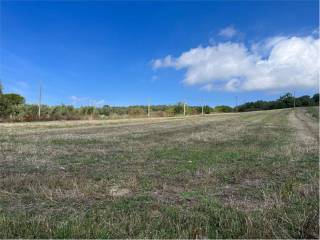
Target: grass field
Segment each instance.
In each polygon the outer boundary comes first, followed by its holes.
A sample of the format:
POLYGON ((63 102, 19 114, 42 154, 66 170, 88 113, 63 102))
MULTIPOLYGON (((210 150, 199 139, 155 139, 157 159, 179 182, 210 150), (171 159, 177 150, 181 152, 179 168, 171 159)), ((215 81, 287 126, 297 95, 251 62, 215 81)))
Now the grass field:
POLYGON ((313 117, 312 110, 300 108, 295 110, 290 109, 259 112, 227 114, 183 118, 106 121, 88 121, 0 124, 0 238, 319 238, 319 218, 319 149, 318 118, 313 117))

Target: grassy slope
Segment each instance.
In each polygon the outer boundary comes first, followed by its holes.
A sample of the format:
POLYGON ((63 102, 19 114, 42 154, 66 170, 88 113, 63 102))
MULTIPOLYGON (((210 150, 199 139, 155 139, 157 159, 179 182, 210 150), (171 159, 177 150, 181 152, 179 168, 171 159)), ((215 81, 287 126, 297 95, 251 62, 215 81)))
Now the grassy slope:
MULTIPOLYGON (((27 128, 7 126, 0 128, 0 238, 7 238, 128 238, 271 238, 307 238, 318 237, 318 156, 319 152, 318 141, 291 110, 286 110, 203 117, 173 121, 107 125, 103 122, 86 127, 43 126, 35 124, 27 128)), ((298 108, 298 114, 304 114, 298 108)))
POLYGON ((307 107, 306 109, 309 114, 313 117, 319 120, 319 106, 315 106, 313 107, 307 107))

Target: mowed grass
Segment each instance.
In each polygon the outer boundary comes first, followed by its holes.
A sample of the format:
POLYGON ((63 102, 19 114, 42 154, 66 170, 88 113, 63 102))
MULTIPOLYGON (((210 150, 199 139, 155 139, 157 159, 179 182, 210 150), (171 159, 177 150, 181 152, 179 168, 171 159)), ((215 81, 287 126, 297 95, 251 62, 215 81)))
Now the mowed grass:
POLYGON ((0 126, 0 238, 318 238, 319 190, 319 144, 317 120, 309 115, 306 109, 285 110, 192 117, 184 119, 156 119, 112 123, 107 121, 93 122, 58 123, 8 124, 0 126))

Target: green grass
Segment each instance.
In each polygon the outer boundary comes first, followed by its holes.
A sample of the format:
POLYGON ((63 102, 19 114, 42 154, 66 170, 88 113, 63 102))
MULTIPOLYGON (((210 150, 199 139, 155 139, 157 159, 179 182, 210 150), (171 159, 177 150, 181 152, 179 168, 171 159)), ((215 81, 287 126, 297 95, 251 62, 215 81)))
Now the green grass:
POLYGON ((313 107, 307 107, 306 109, 309 114, 316 119, 319 120, 319 106, 315 106, 313 107))
MULTIPOLYGON (((92 127, 51 127, 49 132, 42 126, 35 126, 36 132, 12 128, 9 137, 0 134, 1 159, 0 164, 0 238, 318 238, 319 186, 318 160, 319 150, 318 140, 310 133, 310 126, 298 125, 299 121, 290 109, 285 110, 202 117, 177 121, 151 122, 144 120, 134 125, 123 123, 116 127, 105 124, 92 127)), ((310 123, 317 120, 309 118, 310 123)))

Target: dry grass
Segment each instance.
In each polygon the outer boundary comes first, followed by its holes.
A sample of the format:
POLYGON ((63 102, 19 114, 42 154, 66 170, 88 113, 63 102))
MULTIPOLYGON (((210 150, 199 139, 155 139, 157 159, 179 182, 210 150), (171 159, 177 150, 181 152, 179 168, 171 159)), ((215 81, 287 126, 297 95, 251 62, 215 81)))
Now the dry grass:
POLYGON ((319 150, 318 123, 307 115, 305 109, 288 110, 217 115, 183 118, 161 118, 126 120, 21 123, 0 125, 0 237, 5 238, 141 238, 318 238, 318 158, 319 150))

